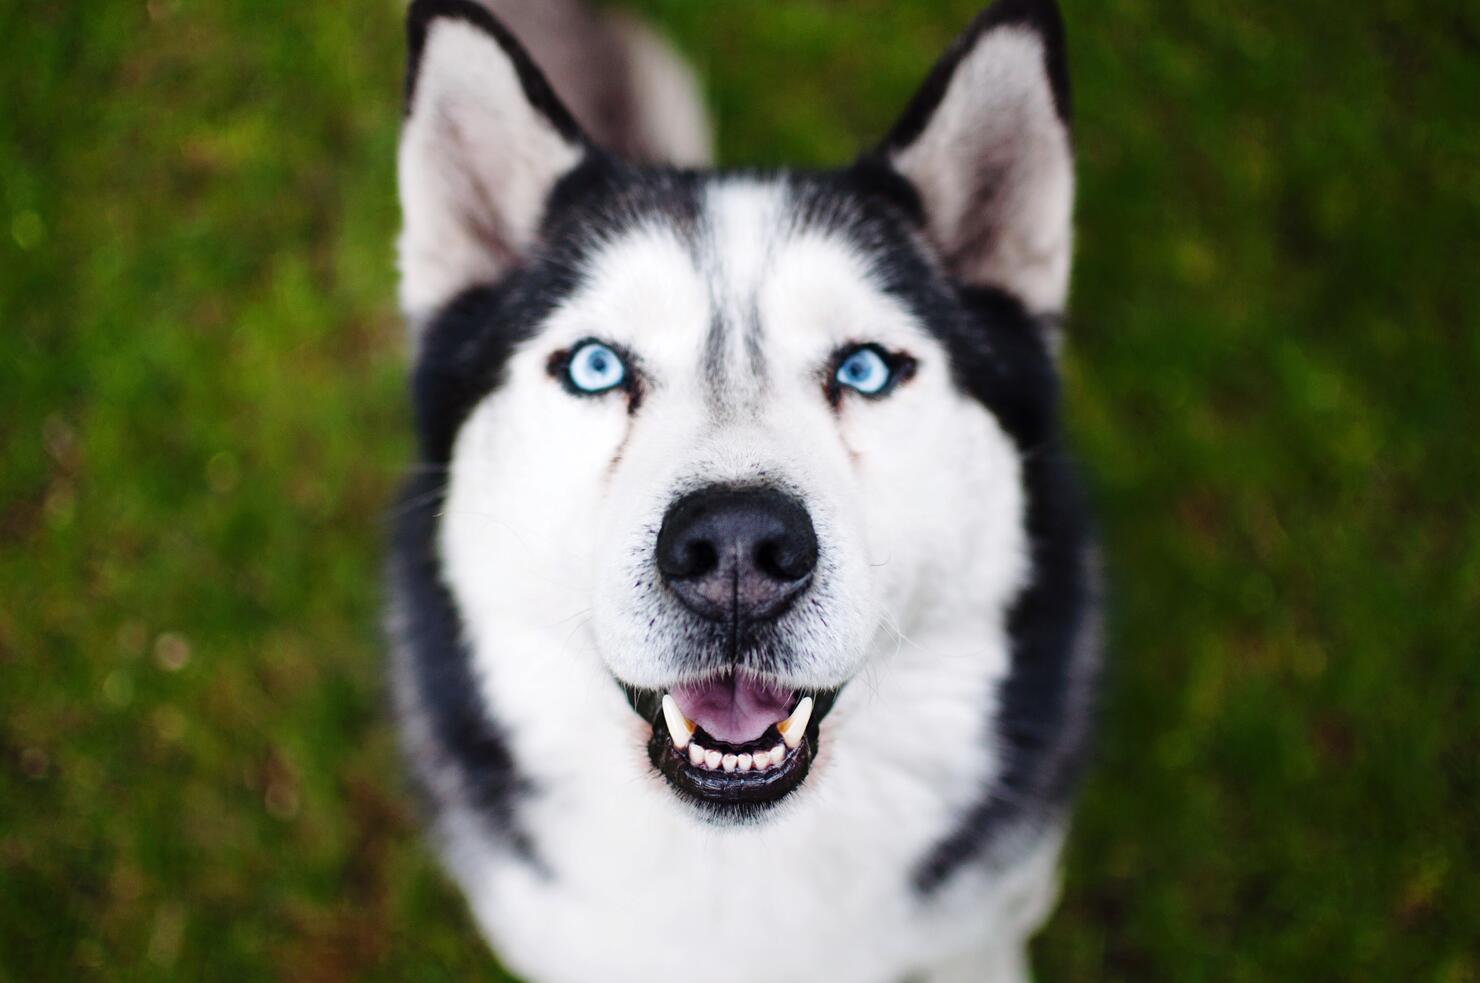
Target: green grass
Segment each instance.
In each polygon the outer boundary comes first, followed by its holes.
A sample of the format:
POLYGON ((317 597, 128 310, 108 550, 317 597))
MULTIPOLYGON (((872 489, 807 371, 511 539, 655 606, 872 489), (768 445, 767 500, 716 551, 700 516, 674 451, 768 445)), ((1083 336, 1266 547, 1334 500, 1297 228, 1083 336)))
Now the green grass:
MULTIPOLYGON (((0 7, 0 815, 0 979, 498 979, 461 906, 420 846, 385 720, 376 621, 384 507, 409 452, 391 253, 401 40, 397 5, 240 0, 67 3, 39 0, 0 7)), ((1101 2, 1068 2, 1081 186, 1068 402, 1101 515, 1114 587, 1113 652, 1102 737, 1072 842, 1062 908, 1036 946, 1044 980, 1480 980, 1480 452, 1480 266, 1480 11, 1461 0, 1101 2)), ((930 61, 973 11, 971 2, 643 2, 704 71, 726 161, 839 162, 882 130, 930 61)))

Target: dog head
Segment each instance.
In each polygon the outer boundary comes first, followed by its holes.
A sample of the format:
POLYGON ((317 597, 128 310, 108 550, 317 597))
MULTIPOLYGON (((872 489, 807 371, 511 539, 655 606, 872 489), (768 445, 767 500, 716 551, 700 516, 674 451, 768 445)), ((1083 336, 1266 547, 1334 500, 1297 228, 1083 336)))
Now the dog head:
POLYGON ((948 51, 887 137, 850 166, 833 171, 744 173, 633 166, 588 140, 519 44, 481 7, 465 0, 419 0, 413 7, 405 125, 400 150, 402 303, 413 330, 422 467, 446 472, 434 548, 476 670, 473 677, 512 728, 548 734, 546 754, 578 756, 580 746, 630 741, 629 730, 584 721, 545 727, 553 708, 627 700, 626 720, 645 723, 646 761, 684 798, 712 816, 752 815, 800 787, 827 736, 824 721, 837 696, 911 635, 945 623, 1001 632, 1033 571, 1026 461, 1054 433, 1053 337, 1068 281, 1073 180, 1060 22, 1049 0, 1006 0, 984 13, 948 51))

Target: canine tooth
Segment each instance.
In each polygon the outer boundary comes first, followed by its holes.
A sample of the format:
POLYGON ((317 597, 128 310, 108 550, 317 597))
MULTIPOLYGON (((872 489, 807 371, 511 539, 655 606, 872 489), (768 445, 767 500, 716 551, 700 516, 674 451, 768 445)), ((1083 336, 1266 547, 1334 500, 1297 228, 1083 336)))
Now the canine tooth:
POLYGON ((780 765, 785 756, 785 748, 781 743, 773 747, 769 753, 770 760, 772 765, 780 765))
POLYGON ((721 762, 724 772, 732 772, 736 769, 738 760, 737 755, 731 754, 725 754, 722 758, 721 762))
POLYGON ((803 737, 813 709, 814 701, 810 696, 804 696, 800 701, 791 715, 785 720, 780 722, 777 727, 788 748, 796 748, 803 737))
POLYGON ((688 745, 695 730, 695 725, 686 718, 671 695, 665 693, 662 699, 662 711, 675 748, 681 751, 688 745))
POLYGON ((753 763, 752 755, 748 753, 737 754, 737 766, 739 771, 744 772, 751 770, 753 763))
POLYGON ((722 760, 722 756, 720 752, 716 750, 708 750, 704 756, 704 763, 707 768, 712 770, 720 766, 722 760))
POLYGON ((693 765, 698 766, 704 763, 705 757, 705 749, 700 746, 696 743, 691 743, 688 747, 690 761, 693 765))

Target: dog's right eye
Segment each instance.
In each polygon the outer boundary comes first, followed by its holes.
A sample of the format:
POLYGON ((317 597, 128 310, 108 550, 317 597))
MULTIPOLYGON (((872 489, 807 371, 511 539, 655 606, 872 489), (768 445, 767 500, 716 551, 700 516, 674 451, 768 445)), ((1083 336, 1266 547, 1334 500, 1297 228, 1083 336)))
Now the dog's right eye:
POLYGON ((624 386, 628 383, 629 371, 625 360, 615 349, 599 341, 587 340, 576 345, 564 360, 559 375, 568 390, 579 395, 598 395, 624 386))

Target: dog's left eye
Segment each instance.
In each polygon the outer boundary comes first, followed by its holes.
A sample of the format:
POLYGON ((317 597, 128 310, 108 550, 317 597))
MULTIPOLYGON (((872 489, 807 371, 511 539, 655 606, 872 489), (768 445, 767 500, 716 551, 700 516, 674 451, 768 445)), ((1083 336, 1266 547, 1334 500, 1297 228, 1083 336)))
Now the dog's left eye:
POLYGON ((834 377, 837 384, 869 396, 878 395, 884 392, 894 380, 895 372, 883 353, 876 346, 859 346, 844 352, 837 366, 834 377))
POLYGON ((624 360, 614 349, 595 340, 581 343, 572 351, 565 363, 564 372, 566 384, 574 393, 593 395, 603 393, 624 385, 628 377, 628 369, 624 360))

